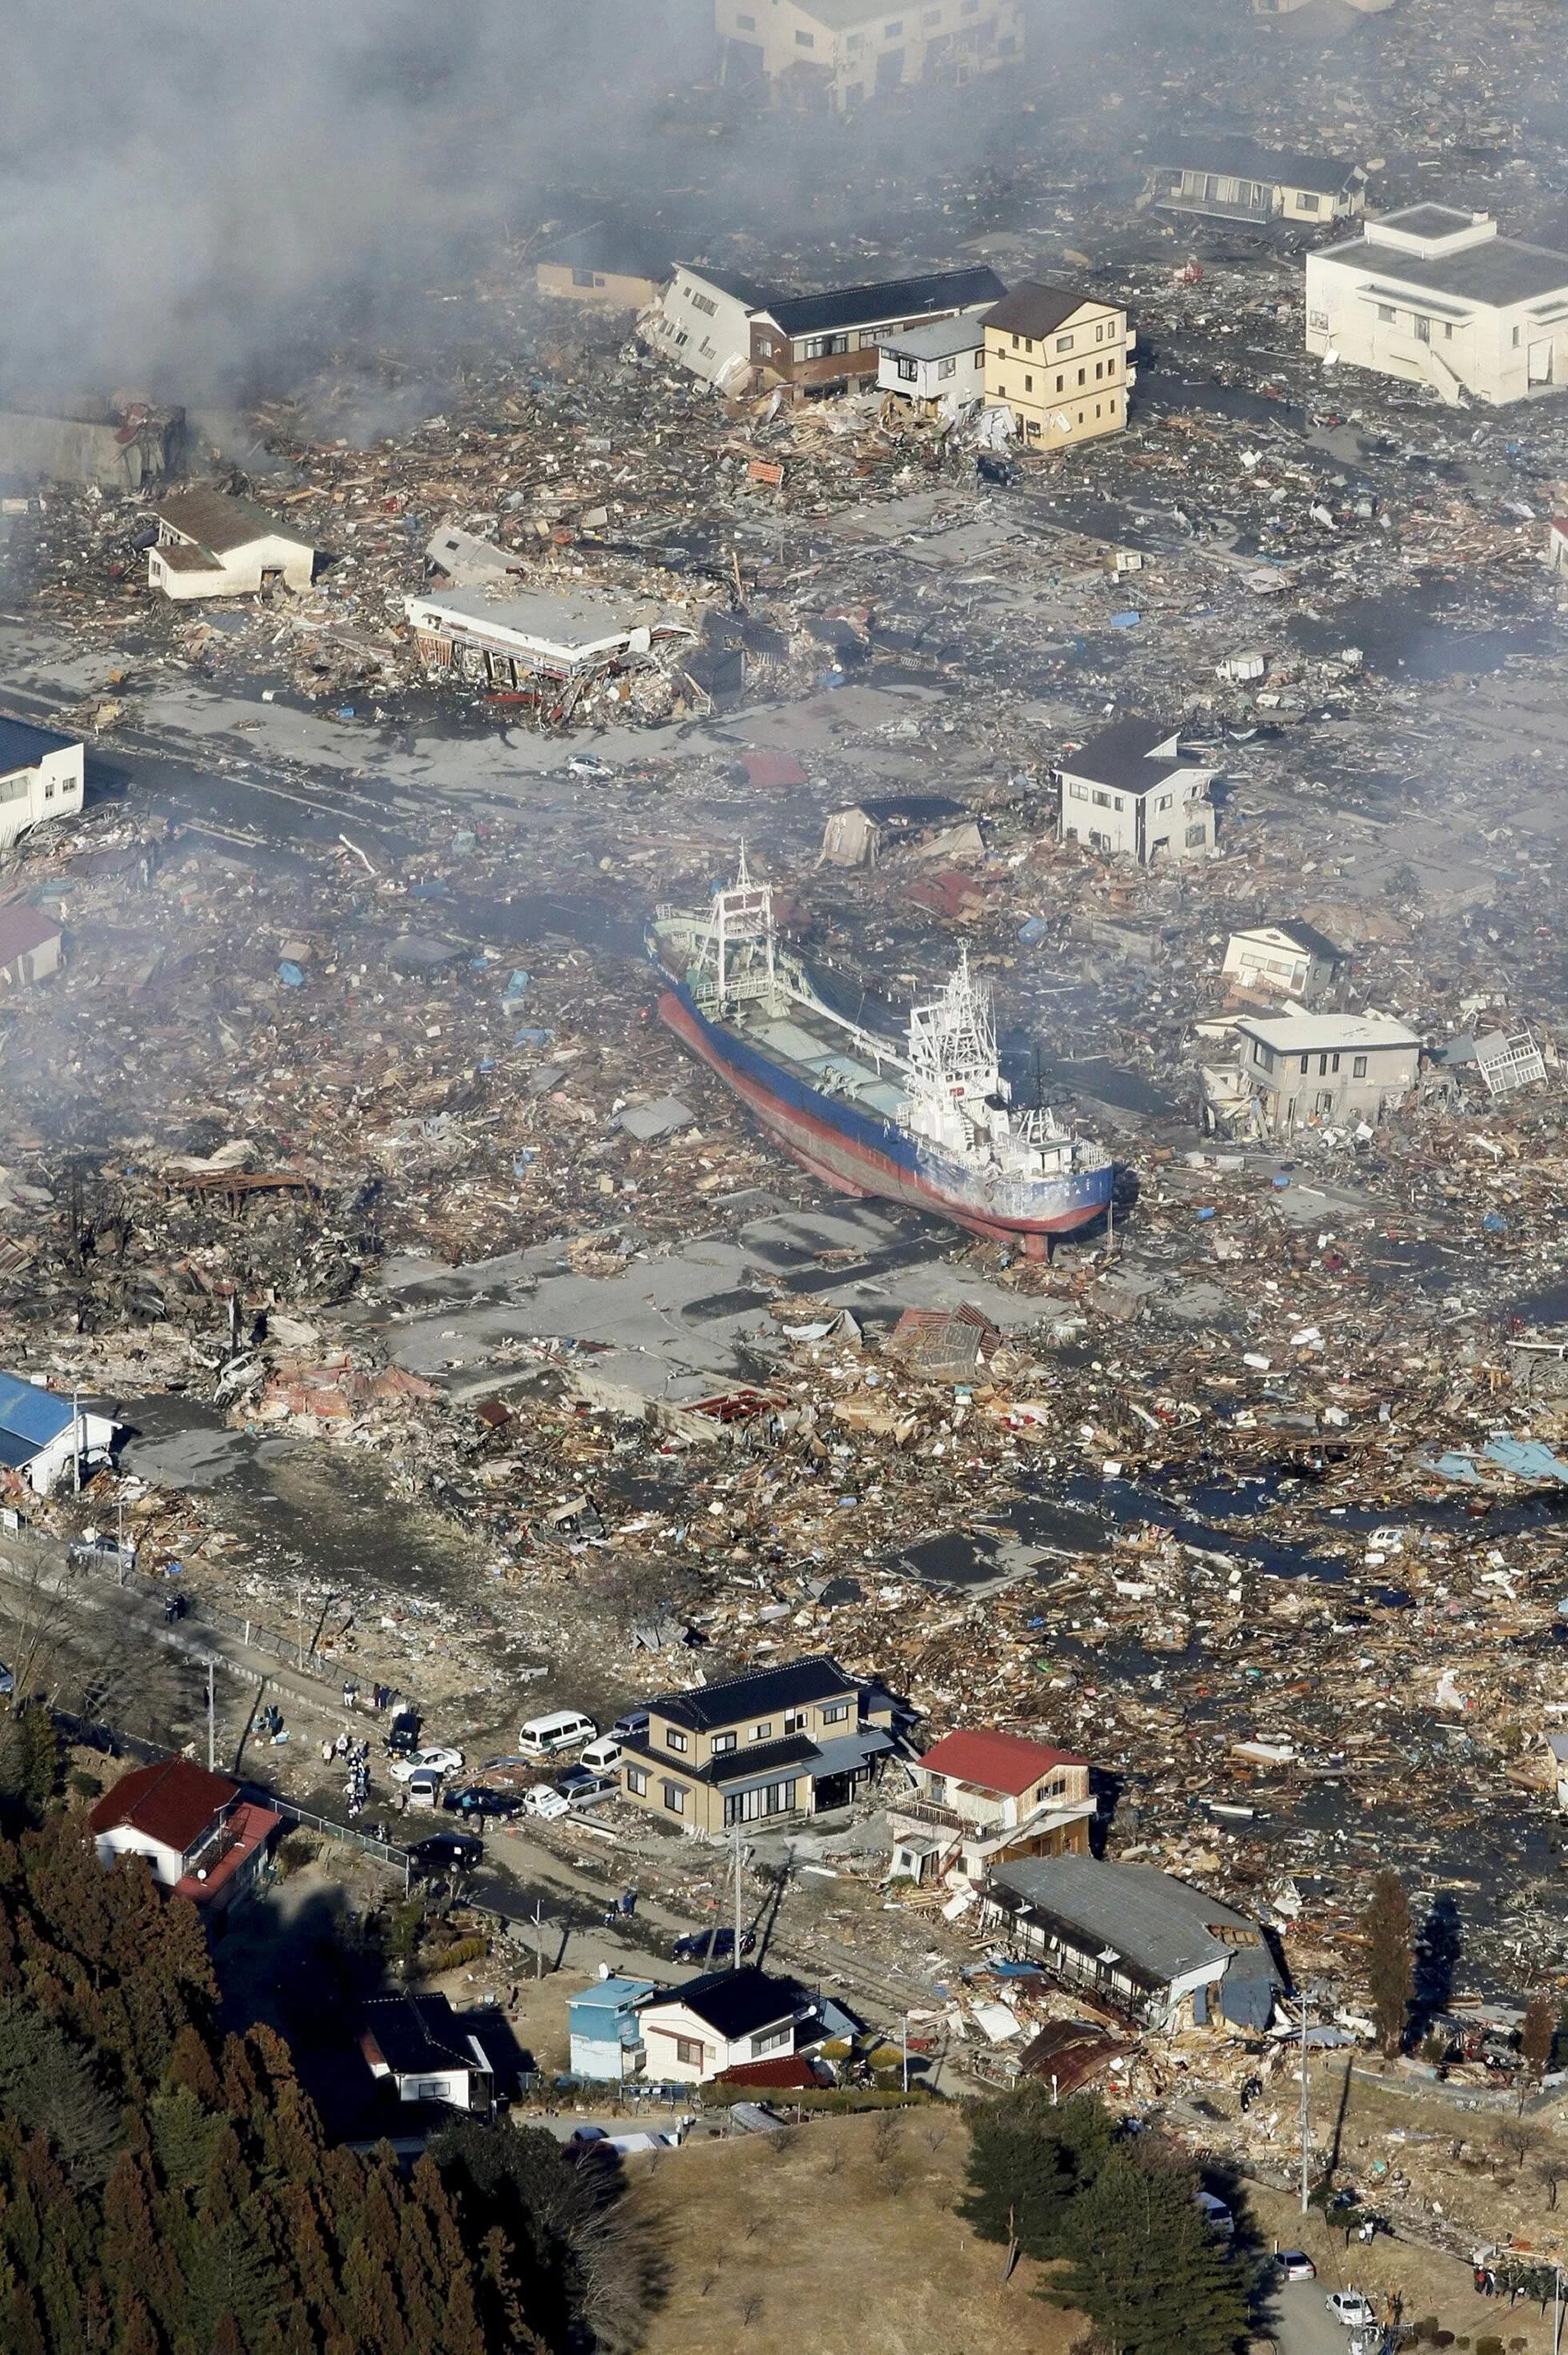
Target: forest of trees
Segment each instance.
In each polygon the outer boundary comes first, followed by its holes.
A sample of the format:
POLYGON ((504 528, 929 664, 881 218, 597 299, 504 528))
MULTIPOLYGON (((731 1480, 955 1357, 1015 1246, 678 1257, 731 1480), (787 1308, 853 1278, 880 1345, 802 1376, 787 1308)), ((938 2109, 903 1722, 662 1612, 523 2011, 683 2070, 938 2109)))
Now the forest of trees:
POLYGON ((573 2166, 548 2134, 462 2123, 402 2174, 388 2148, 363 2157, 327 2146, 282 2037, 259 2026, 242 2039, 216 2033, 217 1989, 203 1927, 193 1907, 158 1893, 144 1868, 99 1869, 77 1813, 59 1808, 0 1841, 0 2346, 12 2355, 546 2355, 589 2344, 613 2350, 634 2343, 643 2287, 635 2251, 620 2236, 603 2178, 573 2166))

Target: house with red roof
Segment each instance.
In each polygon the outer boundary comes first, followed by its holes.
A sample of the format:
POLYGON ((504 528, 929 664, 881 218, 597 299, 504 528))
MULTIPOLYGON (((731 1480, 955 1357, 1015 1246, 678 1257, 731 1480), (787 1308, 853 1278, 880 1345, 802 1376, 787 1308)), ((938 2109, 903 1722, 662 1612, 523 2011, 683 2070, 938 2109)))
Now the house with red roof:
POLYGON ((956 1870, 976 1881, 996 1863, 1026 1858, 1089 1853, 1089 1829, 1096 1806, 1089 1787, 1090 1762, 1077 1755, 1015 1734, 986 1730, 962 1730, 948 1733, 908 1766, 916 1783, 916 1796, 889 1805, 893 1846, 893 1877, 927 1881, 956 1870))
POLYGON ((108 1868, 125 1854, 144 1857, 159 1884, 212 1912, 223 1911, 254 1884, 280 1816, 244 1797, 238 1784, 202 1769, 183 1757, 175 1757, 128 1772, 101 1798, 90 1815, 89 1825, 99 1861, 108 1868))

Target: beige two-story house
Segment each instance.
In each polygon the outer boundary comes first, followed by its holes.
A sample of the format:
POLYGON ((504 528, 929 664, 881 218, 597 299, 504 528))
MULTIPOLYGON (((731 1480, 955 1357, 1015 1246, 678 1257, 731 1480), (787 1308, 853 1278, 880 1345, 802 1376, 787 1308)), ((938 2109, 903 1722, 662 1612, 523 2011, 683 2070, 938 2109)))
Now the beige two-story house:
POLYGON ((1125 308, 1074 290, 1031 280, 1019 283, 993 306, 986 321, 984 382, 987 405, 1008 411, 1015 437, 1029 450, 1049 452, 1124 430, 1127 421, 1127 396, 1136 376, 1130 357, 1136 339, 1125 308))
POLYGON ((995 1864, 1019 1858, 1088 1853, 1090 1826, 1095 1812, 1087 1759, 1023 1737, 998 1732, 960 1730, 944 1736, 910 1766, 917 1785, 914 1798, 889 1803, 888 1816, 893 1848, 893 1877, 927 1880, 957 1868, 975 1880, 995 1864))
POLYGON ((735 1827, 822 1814, 847 1806, 871 1780, 892 1746, 892 1700, 877 1686, 864 1686, 827 1656, 816 1656, 726 1678, 649 1701, 647 1731, 627 1742, 621 1771, 625 1795, 633 1803, 684 1830, 720 1838, 735 1827))
POLYGON ((775 103, 849 114, 873 101, 917 82, 956 87, 1016 65, 1024 54, 1025 22, 1022 0, 920 0, 920 5, 876 6, 869 0, 714 0, 721 78, 731 85, 765 82, 775 103))

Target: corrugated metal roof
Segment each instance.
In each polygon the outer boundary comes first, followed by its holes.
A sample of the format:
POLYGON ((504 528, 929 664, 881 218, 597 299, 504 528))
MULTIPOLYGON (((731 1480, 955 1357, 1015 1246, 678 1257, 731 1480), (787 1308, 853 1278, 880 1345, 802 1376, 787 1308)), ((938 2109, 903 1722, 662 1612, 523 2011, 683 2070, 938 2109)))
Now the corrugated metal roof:
POLYGON ((0 1434, 31 1444, 34 1453, 68 1431, 73 1417, 72 1401, 9 1374, 0 1373, 0 1434))
POLYGON ((1149 1866, 1112 1864, 1084 1855, 1026 1859, 995 1868, 989 1883, 1042 1916, 1049 1916, 1087 1944, 1112 1949, 1138 1971, 1162 1983, 1216 1962, 1227 1964, 1239 1950, 1214 1934, 1215 1927, 1256 1932, 1256 1924, 1217 1900, 1149 1866))

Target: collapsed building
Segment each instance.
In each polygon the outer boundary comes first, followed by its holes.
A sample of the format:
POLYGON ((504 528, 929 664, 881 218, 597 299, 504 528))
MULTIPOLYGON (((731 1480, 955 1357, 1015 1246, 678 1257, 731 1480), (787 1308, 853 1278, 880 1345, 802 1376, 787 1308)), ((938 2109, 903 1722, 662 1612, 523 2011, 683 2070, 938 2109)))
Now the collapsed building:
POLYGON ((39 395, 14 394, 0 409, 0 478, 23 483, 57 483, 106 490, 133 491, 177 475, 184 464, 187 436, 185 410, 128 397, 72 396, 50 400, 39 395))

